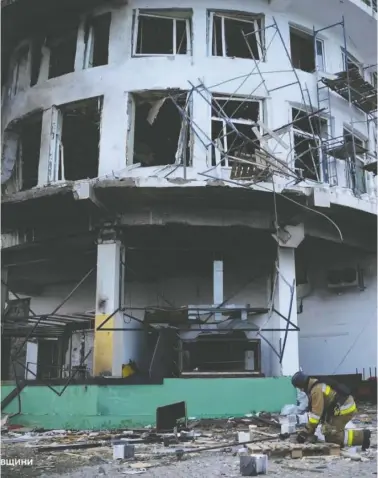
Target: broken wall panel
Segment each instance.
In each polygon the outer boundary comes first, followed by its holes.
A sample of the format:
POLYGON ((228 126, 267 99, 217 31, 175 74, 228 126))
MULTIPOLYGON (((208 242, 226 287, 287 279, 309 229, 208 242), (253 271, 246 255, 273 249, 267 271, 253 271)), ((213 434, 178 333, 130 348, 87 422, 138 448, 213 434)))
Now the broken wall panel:
POLYGON ((246 13, 224 12, 210 12, 210 27, 212 31, 211 44, 212 55, 216 56, 242 58, 260 60, 264 60, 264 30, 263 32, 264 19, 264 15, 253 15, 246 13))
POLYGON ((184 55, 191 54, 191 24, 192 10, 166 10, 138 10, 135 12, 134 27, 134 46, 133 51, 134 55, 184 55))
POLYGON ((182 92, 171 92, 175 98, 174 102, 165 92, 146 92, 133 94, 134 116, 134 123, 132 143, 133 147, 133 164, 139 163, 143 166, 153 166, 175 164, 182 164, 191 165, 191 153, 189 127, 188 121, 182 118, 179 108, 184 109, 190 117, 190 103, 187 99, 187 94, 182 92))

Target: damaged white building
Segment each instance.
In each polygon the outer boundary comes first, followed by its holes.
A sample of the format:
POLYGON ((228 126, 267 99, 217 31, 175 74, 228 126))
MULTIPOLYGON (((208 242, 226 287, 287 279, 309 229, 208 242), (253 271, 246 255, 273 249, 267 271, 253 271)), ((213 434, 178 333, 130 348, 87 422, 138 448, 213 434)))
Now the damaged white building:
POLYGON ((377 28, 376 4, 360 0, 317 0, 316 9, 312 0, 206 0, 176 3, 169 0, 3 1, 2 136, 2 377, 50 380, 78 376, 84 379, 101 376, 124 377, 132 372, 148 382, 175 377, 289 377, 301 367, 310 374, 376 374, 377 324, 376 192, 377 28))

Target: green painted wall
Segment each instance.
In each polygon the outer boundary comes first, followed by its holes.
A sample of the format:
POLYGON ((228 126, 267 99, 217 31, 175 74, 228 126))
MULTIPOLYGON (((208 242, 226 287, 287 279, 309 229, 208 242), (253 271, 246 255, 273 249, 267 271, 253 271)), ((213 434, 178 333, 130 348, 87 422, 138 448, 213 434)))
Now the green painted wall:
MULTIPOLYGON (((48 429, 91 429, 129 427, 139 427, 155 423, 156 407, 179 401, 186 401, 188 416, 200 418, 217 418, 235 416, 242 416, 247 413, 261 411, 278 412, 284 404, 295 403, 296 397, 295 389, 291 385, 289 377, 278 378, 255 378, 183 379, 166 379, 162 385, 87 385, 70 385, 60 398, 45 386, 28 386, 21 392, 22 414, 11 419, 11 423, 18 423, 27 426, 36 426, 48 429)), ((18 402, 15 398, 2 413, 14 413, 18 412, 18 402)), ((12 389, 8 386, 2 386, 2 398, 12 389)))

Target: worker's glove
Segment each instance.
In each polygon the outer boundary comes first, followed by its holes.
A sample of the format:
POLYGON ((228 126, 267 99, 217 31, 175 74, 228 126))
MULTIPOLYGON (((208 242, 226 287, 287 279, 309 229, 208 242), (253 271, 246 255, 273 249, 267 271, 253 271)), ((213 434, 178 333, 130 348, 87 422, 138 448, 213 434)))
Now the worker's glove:
POLYGON ((304 443, 305 443, 309 436, 307 432, 305 431, 301 431, 297 433, 297 443, 303 444, 304 443))

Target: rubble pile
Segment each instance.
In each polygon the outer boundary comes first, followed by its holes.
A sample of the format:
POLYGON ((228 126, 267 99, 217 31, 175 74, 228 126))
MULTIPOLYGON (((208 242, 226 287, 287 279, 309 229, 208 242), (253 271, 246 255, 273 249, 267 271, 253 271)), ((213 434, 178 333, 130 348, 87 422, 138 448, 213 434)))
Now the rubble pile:
MULTIPOLYGON (((225 453, 238 459, 245 455, 268 456, 269 460, 290 459, 318 459, 322 456, 326 456, 330 459, 353 461, 369 461, 377 450, 372 450, 363 453, 355 449, 346 449, 340 450, 338 446, 329 446, 320 440, 318 444, 297 445, 293 431, 304 425, 297 415, 274 415, 267 413, 249 414, 242 418, 190 420, 183 426, 175 428, 171 433, 159 433, 154 428, 93 431, 53 430, 48 431, 9 425, 5 417, 2 421, 2 458, 20 457, 34 457, 34 464, 27 473, 23 467, 22 476, 41 476, 41 472, 46 474, 65 472, 87 466, 97 466, 102 467, 112 464, 117 464, 125 475, 144 474, 153 468, 162 467, 175 463, 179 460, 191 460, 202 454, 225 453), (290 433, 282 434, 283 430, 290 433)), ((376 410, 365 409, 347 426, 354 427, 367 427, 373 431, 373 448, 376 448, 376 410)), ((15 477, 20 470, 16 467, 11 467, 15 477)), ((285 462, 285 466, 290 468, 289 462, 285 462)))

